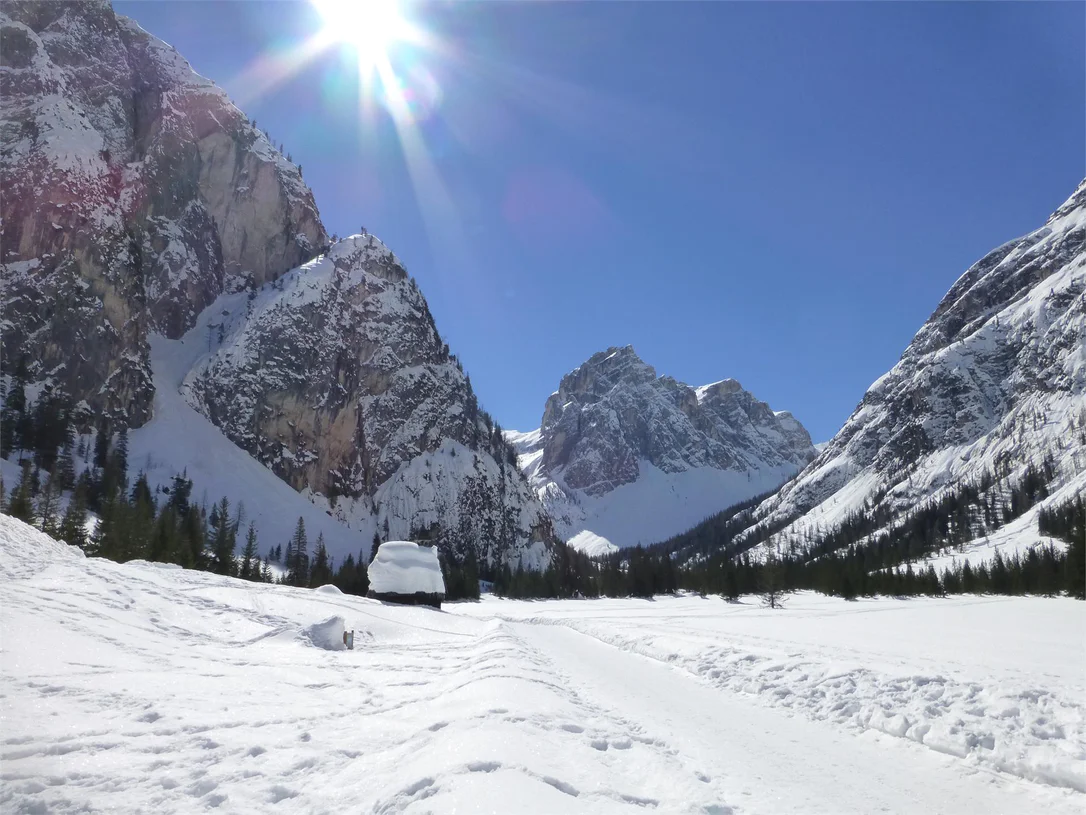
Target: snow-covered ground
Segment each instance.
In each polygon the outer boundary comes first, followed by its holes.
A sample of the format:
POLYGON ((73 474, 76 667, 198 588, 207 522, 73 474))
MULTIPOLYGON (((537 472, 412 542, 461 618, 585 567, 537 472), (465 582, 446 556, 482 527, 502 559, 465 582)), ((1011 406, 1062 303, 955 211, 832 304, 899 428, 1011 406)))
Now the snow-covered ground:
POLYGON ((1068 600, 991 598, 843 601, 810 595, 794 596, 782 612, 710 598, 535 602, 493 599, 432 609, 392 606, 340 594, 245 582, 161 565, 90 559, 0 515, 0 589, 3 599, 0 675, 0 810, 7 812, 135 811, 474 812, 915 813, 1078 813, 1084 806, 1084 604, 1068 600), (354 651, 340 648, 342 626, 356 631, 354 651))

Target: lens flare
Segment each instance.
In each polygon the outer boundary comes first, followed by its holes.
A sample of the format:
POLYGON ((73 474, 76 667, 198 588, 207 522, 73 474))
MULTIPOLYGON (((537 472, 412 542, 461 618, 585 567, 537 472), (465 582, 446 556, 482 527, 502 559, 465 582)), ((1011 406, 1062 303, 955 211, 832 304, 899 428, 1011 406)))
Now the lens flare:
POLYGON ((399 43, 419 41, 420 32, 402 16, 398 4, 392 0, 314 0, 313 4, 323 19, 325 27, 324 34, 330 41, 345 43, 354 49, 360 72, 370 74, 380 65, 390 61, 392 51, 399 43))

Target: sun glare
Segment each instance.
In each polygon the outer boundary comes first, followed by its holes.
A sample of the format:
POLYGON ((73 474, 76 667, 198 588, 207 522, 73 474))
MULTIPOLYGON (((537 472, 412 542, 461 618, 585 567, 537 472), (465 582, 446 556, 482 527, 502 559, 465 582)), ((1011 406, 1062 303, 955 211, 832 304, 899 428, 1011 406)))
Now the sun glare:
POLYGON ((323 19, 325 27, 325 35, 330 39, 348 44, 354 48, 360 70, 368 73, 388 63, 391 49, 398 43, 411 41, 417 37, 413 26, 402 16, 399 5, 395 0, 314 0, 314 5, 323 19))

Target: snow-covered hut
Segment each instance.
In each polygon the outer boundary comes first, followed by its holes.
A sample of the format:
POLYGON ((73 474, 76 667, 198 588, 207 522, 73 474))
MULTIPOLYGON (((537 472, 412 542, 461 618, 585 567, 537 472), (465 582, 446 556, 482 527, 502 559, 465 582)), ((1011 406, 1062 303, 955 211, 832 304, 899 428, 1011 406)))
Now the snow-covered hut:
POLYGON ((409 541, 390 541, 381 544, 369 567, 369 596, 379 600, 411 605, 428 605, 439 609, 445 594, 445 587, 436 549, 409 541))

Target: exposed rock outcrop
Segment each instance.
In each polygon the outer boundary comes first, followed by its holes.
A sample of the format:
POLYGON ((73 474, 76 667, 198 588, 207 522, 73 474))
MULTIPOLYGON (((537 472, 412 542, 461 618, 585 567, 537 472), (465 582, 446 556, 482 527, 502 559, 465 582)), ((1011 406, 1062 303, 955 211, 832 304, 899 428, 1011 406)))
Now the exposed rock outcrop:
POLYGON ((241 295, 220 300, 222 341, 217 350, 189 373, 182 389, 187 399, 236 442, 297 489, 323 501, 346 522, 388 538, 435 540, 460 555, 472 550, 481 563, 543 565, 554 538, 547 515, 516 466, 514 451, 479 405, 467 379, 439 335, 422 294, 395 256, 374 236, 356 236, 336 243, 326 255, 292 271, 251 298, 241 295))
POLYGON ((107 2, 8 2, 0 10, 0 140, 0 183, 5 191, 0 205, 5 327, 2 338, 5 368, 26 355, 31 377, 65 391, 74 403, 85 399, 93 411, 113 415, 136 427, 149 418, 153 389, 147 357, 149 330, 177 338, 192 325, 196 316, 228 286, 259 285, 315 255, 328 242, 313 199, 296 166, 285 160, 213 83, 195 74, 177 52, 113 11, 107 2))
POLYGON ((557 391, 548 398, 539 431, 509 436, 520 448, 521 464, 555 518, 560 532, 570 538, 585 529, 620 546, 651 542, 682 531, 710 513, 774 487, 814 458, 815 452, 805 428, 787 412, 776 413, 731 379, 695 388, 667 376, 660 376, 628 346, 600 352, 563 378, 557 391))

